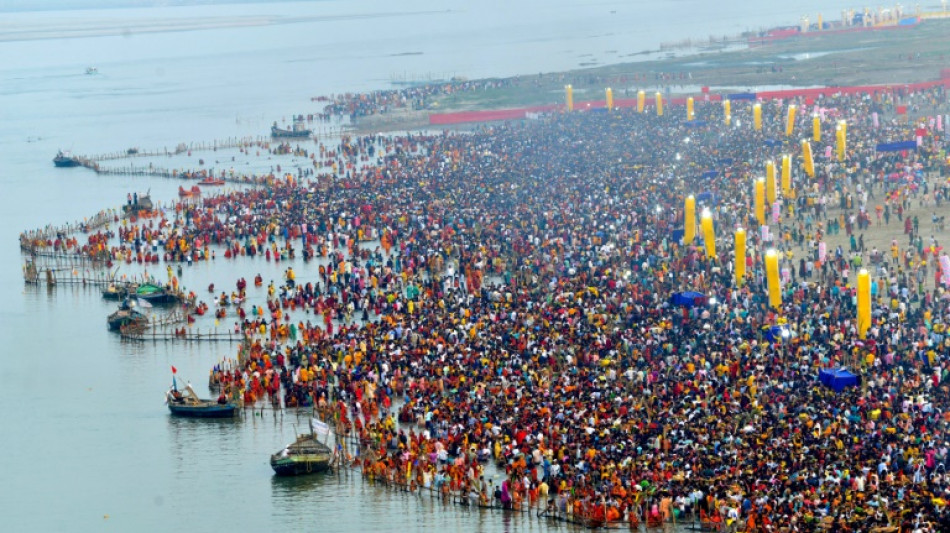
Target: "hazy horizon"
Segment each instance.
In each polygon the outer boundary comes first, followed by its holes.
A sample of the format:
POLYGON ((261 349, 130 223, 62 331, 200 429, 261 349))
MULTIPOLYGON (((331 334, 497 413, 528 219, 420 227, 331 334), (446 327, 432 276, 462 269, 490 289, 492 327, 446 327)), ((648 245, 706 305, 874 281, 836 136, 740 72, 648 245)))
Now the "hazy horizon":
POLYGON ((6 0, 0 4, 0 12, 62 11, 67 10, 140 8, 205 6, 212 5, 284 3, 288 1, 299 2, 317 2, 325 0, 6 0))

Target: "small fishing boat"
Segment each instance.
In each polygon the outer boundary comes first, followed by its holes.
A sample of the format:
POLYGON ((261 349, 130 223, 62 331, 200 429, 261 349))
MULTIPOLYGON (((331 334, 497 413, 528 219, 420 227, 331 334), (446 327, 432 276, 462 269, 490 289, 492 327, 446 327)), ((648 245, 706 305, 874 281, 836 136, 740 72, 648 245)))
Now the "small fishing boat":
POLYGON ((113 283, 102 289, 101 293, 103 299, 116 301, 124 299, 132 292, 134 292, 134 288, 128 284, 117 284, 113 283))
POLYGON ((330 448, 324 443, 319 441, 317 437, 318 433, 329 434, 329 429, 325 423, 314 420, 311 424, 311 433, 299 435, 295 442, 286 446, 283 450, 272 455, 270 459, 270 463, 276 474, 280 476, 290 476, 308 474, 326 471, 330 468, 333 454, 330 448))
POLYGON ((176 295, 165 288, 155 284, 149 283, 143 283, 136 288, 134 295, 137 299, 142 300, 151 304, 169 304, 177 302, 178 298, 176 295))
POLYGON ((56 167, 62 167, 64 168, 81 166, 81 162, 79 158, 73 155, 69 152, 60 150, 53 159, 53 162, 56 167))
POLYGON ((308 137, 312 134, 312 130, 306 128, 304 117, 300 115, 294 118, 292 129, 283 129, 278 127, 276 122, 272 125, 271 132, 272 137, 276 138, 281 137, 304 138, 308 137))
POLYGON ((211 186, 220 186, 225 184, 225 180, 219 178, 207 177, 198 182, 200 185, 211 186))
POLYGON ((129 299, 125 299, 120 305, 118 309, 107 317, 108 328, 113 331, 119 331, 122 327, 134 324, 143 326, 148 324, 148 317, 134 308, 134 304, 129 299))
POLYGON ((146 195, 136 195, 133 201, 123 206, 124 213, 131 215, 135 215, 142 211, 152 211, 153 207, 154 207, 149 195, 145 194, 146 195))
POLYGON ((98 74, 98 70, 97 67, 87 67, 85 71, 86 75, 93 75, 98 74))
POLYGON ((236 403, 227 401, 221 398, 217 401, 199 398, 189 383, 185 386, 184 391, 179 391, 173 374, 173 386, 166 394, 166 402, 171 413, 177 416, 197 418, 230 418, 235 416, 238 407, 236 403))

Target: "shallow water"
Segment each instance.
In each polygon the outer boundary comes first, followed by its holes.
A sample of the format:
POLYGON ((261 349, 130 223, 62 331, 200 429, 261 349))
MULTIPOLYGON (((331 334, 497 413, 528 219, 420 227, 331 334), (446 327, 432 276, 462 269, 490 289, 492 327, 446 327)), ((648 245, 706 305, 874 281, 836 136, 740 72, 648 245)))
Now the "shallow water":
MULTIPOLYGON (((443 506, 430 500, 332 476, 285 480, 272 477, 268 455, 293 439, 295 418, 290 415, 208 423, 170 418, 162 402, 173 365, 204 394, 208 369, 223 358, 234 357, 236 347, 227 344, 129 343, 106 331, 105 317, 116 305, 102 300, 97 290, 78 286, 24 287, 16 236, 21 230, 74 221, 124 202, 127 192, 150 190, 155 201, 172 201, 180 183, 173 180, 94 175, 83 169, 55 169, 49 160, 61 147, 82 154, 122 151, 127 148, 172 149, 179 143, 266 134, 272 121, 321 110, 310 96, 386 87, 395 75, 509 75, 574 67, 579 58, 603 63, 658 46, 662 40, 728 34, 796 21, 800 14, 824 8, 827 20, 847 4, 840 1, 733 3, 718 6, 697 0, 674 2, 493 2, 477 4, 412 0, 398 4, 374 0, 359 3, 332 1, 191 7, 3 13, 0 22, 0 183, 5 206, 0 212, 0 331, 4 340, 2 374, 8 406, 0 416, 0 507, 5 531, 209 531, 230 528, 245 531, 539 530, 565 527, 516 515, 443 506), (93 65, 100 74, 84 74, 93 65)), ((206 298, 208 283, 230 292, 238 276, 280 280, 287 265, 258 259, 226 263, 219 253, 217 261, 183 267, 182 283, 206 298)), ((262 170, 278 162, 292 168, 292 156, 244 165, 262 170)), ((306 266, 295 261, 299 281, 314 276, 315 265, 306 266)), ((200 156, 153 160, 155 164, 184 165, 200 156)), ((263 289, 250 289, 252 303, 263 301, 263 289)), ((123 274, 141 274, 142 268, 121 266, 123 274)), ((209 165, 227 154, 204 156, 209 165)), ((215 327, 207 317, 196 328, 215 327)), ((163 278, 164 264, 150 270, 163 278)))

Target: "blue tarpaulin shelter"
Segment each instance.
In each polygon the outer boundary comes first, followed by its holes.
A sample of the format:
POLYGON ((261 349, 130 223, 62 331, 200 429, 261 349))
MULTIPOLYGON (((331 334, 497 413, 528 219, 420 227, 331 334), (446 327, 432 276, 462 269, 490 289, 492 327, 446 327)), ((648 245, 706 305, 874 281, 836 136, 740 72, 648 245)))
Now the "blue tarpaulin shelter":
POLYGON ((877 145, 875 149, 879 152, 894 152, 908 150, 916 150, 917 144, 915 140, 911 140, 907 141, 904 141, 888 143, 882 143, 877 145))
POLYGON ((765 139, 763 143, 767 146, 776 146, 780 144, 780 141, 773 139, 765 139))
POLYGON ((707 170, 702 173, 702 178, 706 179, 713 178, 714 178, 720 173, 716 170, 707 170))
POLYGON ((732 101, 747 100, 752 101, 756 100, 756 93, 732 93, 727 95, 727 98, 732 101))
POLYGON ((706 297, 702 293, 690 291, 686 291, 684 292, 674 293, 671 297, 670 301, 674 305, 690 308, 696 306, 706 305, 706 297))
POLYGON ((686 121, 685 124, 688 127, 698 127, 705 126, 707 125, 707 121, 703 120, 693 119, 695 120, 686 121))
POLYGON ((836 392, 840 392, 848 387, 853 387, 858 385, 860 381, 858 376, 845 369, 827 369, 819 371, 819 380, 822 384, 836 392))
POLYGON ((717 198, 715 194, 709 191, 706 191, 696 196, 695 201, 708 204, 717 204, 717 198))
POLYGON ((733 163, 733 158, 720 158, 718 162, 725 165, 729 165, 733 163))

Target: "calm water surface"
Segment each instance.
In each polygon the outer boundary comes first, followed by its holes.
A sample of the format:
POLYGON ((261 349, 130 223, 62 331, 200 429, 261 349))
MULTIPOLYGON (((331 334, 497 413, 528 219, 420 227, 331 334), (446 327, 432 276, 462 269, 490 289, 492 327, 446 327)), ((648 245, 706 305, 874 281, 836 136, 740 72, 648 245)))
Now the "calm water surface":
MULTIPOLYGON (((713 3, 701 0, 626 2, 535 1, 470 3, 457 1, 413 0, 397 3, 370 0, 366 2, 329 1, 194 7, 0 13, 0 253, 0 330, 5 407, 0 415, 0 504, 3 531, 165 531, 178 528, 198 532, 228 529, 244 531, 416 531, 525 531, 558 529, 557 525, 485 511, 469 511, 331 476, 284 480, 272 477, 268 456, 294 438, 292 415, 207 423, 169 418, 163 402, 171 364, 203 394, 209 367, 235 353, 232 345, 128 344, 106 330, 104 317, 115 308, 91 288, 24 286, 16 237, 20 230, 77 220, 123 202, 128 192, 150 190, 156 202, 174 199, 178 181, 95 175, 82 169, 55 169, 49 160, 61 148, 83 154, 176 146, 180 142, 264 134, 272 121, 320 109, 310 96, 387 87, 393 76, 424 77, 509 75, 572 68, 585 61, 612 62, 672 39, 728 34, 796 21, 803 12, 835 19, 847 3, 839 1, 713 3), (90 65, 98 68, 99 75, 84 75, 90 65)), ((226 263, 222 259, 185 268, 182 283, 203 295, 209 282, 229 291, 239 276, 278 279, 288 264, 254 260, 226 263)), ((306 280, 315 267, 295 264, 299 279, 306 280)), ((263 301, 263 290, 251 290, 252 303, 263 301)), ((294 166, 289 156, 272 162, 294 166)), ((121 267, 129 276, 141 270, 121 267)), ((210 318, 197 327, 213 327, 210 318)))

